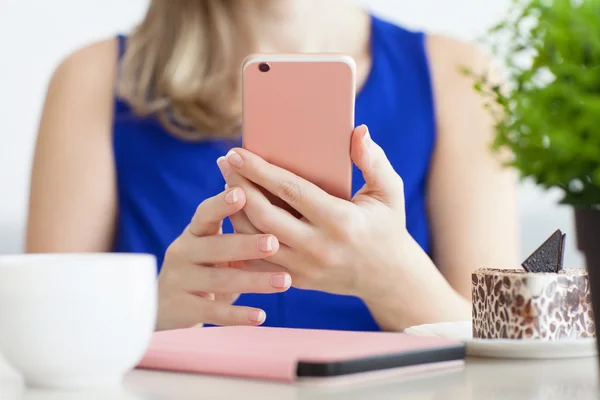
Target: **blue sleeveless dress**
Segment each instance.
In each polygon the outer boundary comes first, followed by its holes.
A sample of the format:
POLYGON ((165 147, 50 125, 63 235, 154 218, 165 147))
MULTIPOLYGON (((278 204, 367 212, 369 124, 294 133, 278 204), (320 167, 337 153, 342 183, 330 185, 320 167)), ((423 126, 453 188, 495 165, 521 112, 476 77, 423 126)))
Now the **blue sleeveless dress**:
MULTIPOLYGON (((128 252, 149 253, 156 256, 160 266, 166 248, 179 235, 189 222, 199 203, 223 190, 224 182, 216 164, 216 159, 227 153, 230 148, 241 145, 241 139, 210 141, 192 143, 183 141, 167 133, 155 119, 136 117, 124 99, 117 98, 115 102, 113 136, 118 185, 118 222, 113 252, 128 252)), ((356 125, 365 124, 369 127, 373 139, 382 146, 394 167, 404 180, 408 231, 426 252, 430 250, 430 234, 426 209, 426 186, 435 137, 434 102, 423 33, 410 31, 377 17, 372 17, 371 47, 372 51, 372 68, 363 87, 356 96, 356 125)), ((268 295, 260 294, 243 294, 236 304, 263 308, 267 314, 266 326, 371 331, 380 329, 362 301, 358 298, 292 288, 285 293, 268 295)), ((353 177, 353 190, 357 191, 365 183, 360 172, 355 166, 353 177)), ((233 232, 229 221, 224 222, 224 233, 233 232)), ((125 38, 119 35, 121 56, 124 50, 125 38)))

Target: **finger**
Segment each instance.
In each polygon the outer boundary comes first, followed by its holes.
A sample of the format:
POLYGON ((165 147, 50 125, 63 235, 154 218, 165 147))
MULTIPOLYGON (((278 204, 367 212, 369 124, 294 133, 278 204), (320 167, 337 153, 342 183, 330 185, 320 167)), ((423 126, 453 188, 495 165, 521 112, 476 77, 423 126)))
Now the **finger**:
MULTIPOLYGON (((286 246, 280 244, 279 250, 273 255, 269 257, 273 262, 262 259, 249 260, 237 263, 237 267, 249 271, 274 272, 288 272, 285 268, 275 263, 278 261, 278 254, 283 250, 286 254, 290 249, 286 246)), ((229 217, 236 232, 244 234, 261 234, 252 224, 243 210, 229 217)))
POLYGON ((182 245, 188 259, 193 262, 199 264, 217 264, 230 262, 265 258, 274 254, 279 250, 279 242, 275 236, 259 234, 255 235, 233 234, 223 234, 203 237, 190 236, 182 240, 184 241, 182 245))
POLYGON ((279 272, 284 272, 288 273, 291 272, 284 267, 273 262, 268 261, 264 260, 249 260, 242 265, 241 269, 248 271, 259 272, 268 272, 272 273, 279 272))
MULTIPOLYGON (((289 273, 289 271, 283 267, 277 264, 266 259, 254 259, 256 260, 239 261, 222 264, 218 265, 218 267, 223 268, 230 268, 239 269, 247 271, 260 272, 268 272, 272 273, 277 272, 284 272, 289 273)), ((286 245, 280 245, 279 253, 286 245)))
POLYGON ((236 326, 261 325, 266 319, 266 315, 264 311, 256 308, 237 306, 231 305, 225 302, 213 301, 201 298, 193 295, 188 295, 178 305, 177 310, 181 313, 179 326, 193 326, 201 323, 222 326, 236 326))
POLYGON ((216 301, 223 302, 230 304, 234 303, 239 297, 241 295, 237 294, 220 294, 216 295, 214 300, 216 301))
POLYGON ((398 175, 389 161, 382 148, 373 141, 366 126, 362 125, 355 129, 352 138, 351 152, 352 160, 362 172, 365 181, 365 185, 356 195, 370 195, 383 202, 390 203, 403 198, 404 192, 402 179, 398 175))
POLYGON ((194 266, 185 269, 184 273, 180 277, 182 281, 180 283, 185 290, 190 293, 200 293, 204 292, 215 293, 250 293, 267 294, 284 292, 292 285, 291 276, 285 272, 257 272, 225 267, 219 268, 194 266))
POLYGON ((263 310, 244 306, 235 306, 222 302, 213 302, 205 307, 204 317, 205 323, 220 326, 262 325, 266 319, 266 314, 263 310))
POLYGON ((229 218, 236 233, 247 234, 260 234, 261 232, 256 229, 252 224, 244 211, 242 210, 235 214, 229 217, 229 218))
POLYGON ((195 236, 201 237, 208 235, 214 235, 218 233, 221 227, 222 221, 227 217, 234 214, 243 208, 246 202, 246 197, 243 190, 237 187, 233 187, 213 197, 207 199, 198 206, 194 215, 187 229, 195 236))
POLYGON ((269 163, 252 153, 244 149, 233 149, 226 156, 226 160, 238 173, 287 203, 310 221, 333 220, 339 218, 338 211, 351 204, 333 196, 326 192, 318 186, 284 169, 269 163))
MULTIPOLYGON (((272 266, 262 266, 265 267, 270 267, 275 269, 267 269, 268 272, 278 272, 289 273, 292 277, 299 273, 306 273, 306 254, 305 250, 297 251, 289 247, 282 245, 277 253, 265 260, 259 260, 259 262, 269 262, 272 266)), ((312 267, 310 264, 308 267, 312 267)))
POLYGON ((303 220, 298 219, 285 210, 272 204, 255 185, 232 169, 224 158, 219 158, 218 164, 224 177, 230 186, 242 188, 246 196, 246 203, 244 211, 250 222, 255 228, 261 232, 268 232, 274 234, 282 242, 288 245, 293 246, 305 243, 312 233, 313 228, 303 220))

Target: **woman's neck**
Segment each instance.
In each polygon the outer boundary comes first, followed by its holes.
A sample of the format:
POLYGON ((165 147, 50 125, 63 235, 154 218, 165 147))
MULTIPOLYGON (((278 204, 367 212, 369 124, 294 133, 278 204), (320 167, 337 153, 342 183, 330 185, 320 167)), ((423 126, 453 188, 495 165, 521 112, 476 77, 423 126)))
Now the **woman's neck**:
POLYGON ((369 39, 369 29, 370 23, 369 16, 361 9, 355 5, 343 0, 238 0, 240 5, 239 10, 252 32, 257 48, 257 52, 303 52, 307 53, 328 52, 336 52, 359 56, 363 54, 369 39))

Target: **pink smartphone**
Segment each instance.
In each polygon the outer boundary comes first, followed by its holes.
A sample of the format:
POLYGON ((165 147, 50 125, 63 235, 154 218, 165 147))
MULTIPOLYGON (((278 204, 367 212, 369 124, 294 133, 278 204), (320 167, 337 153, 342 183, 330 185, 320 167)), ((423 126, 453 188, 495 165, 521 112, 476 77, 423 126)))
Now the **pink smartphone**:
MULTIPOLYGON (((318 186, 331 195, 348 200, 352 193, 352 163, 350 155, 350 145, 354 124, 356 65, 350 56, 331 54, 258 54, 247 57, 243 64, 243 147, 260 156, 268 162, 288 170, 318 186)), ((279 201, 279 206, 290 209, 279 201)), ((271 195, 271 202, 278 203, 271 195)))

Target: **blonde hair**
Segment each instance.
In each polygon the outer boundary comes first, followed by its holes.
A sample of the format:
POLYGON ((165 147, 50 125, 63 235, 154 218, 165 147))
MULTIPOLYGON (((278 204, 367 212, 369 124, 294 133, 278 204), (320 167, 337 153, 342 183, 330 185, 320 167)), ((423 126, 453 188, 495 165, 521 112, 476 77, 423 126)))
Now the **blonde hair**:
POLYGON ((235 0, 152 0, 144 19, 128 38, 117 85, 118 94, 130 104, 134 112, 141 116, 156 116, 169 132, 190 139, 205 138, 209 136, 232 136, 238 133, 241 116, 241 62, 252 50, 251 35, 243 16, 244 12, 243 5, 248 4, 248 0, 239 2, 235 0))

